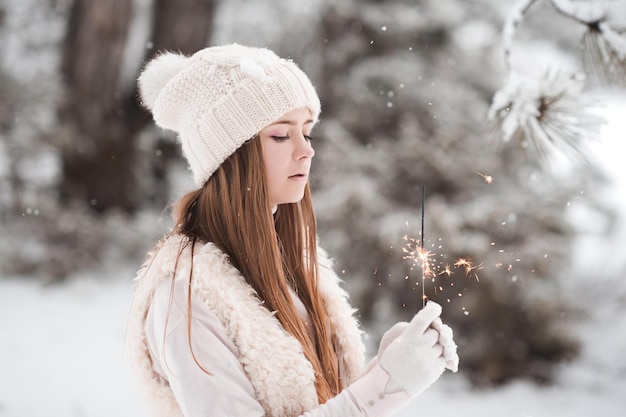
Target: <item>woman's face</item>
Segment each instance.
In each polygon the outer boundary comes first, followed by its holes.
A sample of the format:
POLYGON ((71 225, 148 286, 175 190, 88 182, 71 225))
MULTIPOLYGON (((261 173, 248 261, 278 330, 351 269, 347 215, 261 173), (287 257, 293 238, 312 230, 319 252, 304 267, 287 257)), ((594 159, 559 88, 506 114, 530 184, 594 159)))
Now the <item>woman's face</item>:
POLYGON ((281 204, 299 202, 303 197, 306 184, 308 180, 312 157, 315 153, 311 144, 310 133, 313 126, 313 122, 310 111, 305 106, 289 112, 260 131, 259 136, 262 143, 265 172, 270 202, 272 207, 281 204))

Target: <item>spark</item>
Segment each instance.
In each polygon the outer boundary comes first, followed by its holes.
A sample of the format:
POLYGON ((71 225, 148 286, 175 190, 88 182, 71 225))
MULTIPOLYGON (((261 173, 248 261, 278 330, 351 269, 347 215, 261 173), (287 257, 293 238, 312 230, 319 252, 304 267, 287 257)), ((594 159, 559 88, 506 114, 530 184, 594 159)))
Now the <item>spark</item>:
POLYGON ((424 276, 424 278, 428 277, 432 278, 436 275, 431 266, 431 260, 433 253, 420 247, 417 251, 417 255, 420 262, 424 276))
POLYGON ((434 268, 434 254, 425 248, 422 241, 409 236, 405 236, 402 238, 408 242, 404 247, 400 248, 404 254, 402 259, 409 259, 413 261, 413 264, 410 269, 413 270, 414 267, 420 267, 422 275, 421 277, 422 285, 422 294, 421 299, 424 306, 429 297, 425 293, 425 287, 426 279, 429 278, 433 279, 436 275, 434 268))
POLYGON ((454 274, 454 273, 451 269, 450 265, 448 264, 446 264, 443 269, 442 272, 439 273, 439 275, 444 275, 450 276, 454 274))
MULTIPOLYGON (((459 258, 454 264, 455 267, 461 267, 465 269, 465 274, 469 277, 472 273, 472 271, 475 271, 482 269, 482 263, 478 265, 474 265, 470 258, 459 258)), ((476 272, 475 272, 473 274, 477 281, 480 281, 476 272)))
POLYGON ((484 181, 488 184, 492 184, 494 179, 493 178, 492 176, 480 173, 481 172, 475 172, 482 177, 483 177, 484 181))
POLYGON ((467 271, 469 267, 470 272, 471 270, 472 264, 470 259, 468 258, 459 258, 454 264, 455 267, 464 267, 466 268, 466 272, 467 271))

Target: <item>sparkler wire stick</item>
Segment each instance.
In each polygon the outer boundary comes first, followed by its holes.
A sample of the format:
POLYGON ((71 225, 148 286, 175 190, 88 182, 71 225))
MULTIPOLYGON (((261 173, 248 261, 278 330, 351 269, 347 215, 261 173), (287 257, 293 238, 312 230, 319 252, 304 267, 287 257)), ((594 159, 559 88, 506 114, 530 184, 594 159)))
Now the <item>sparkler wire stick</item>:
POLYGON ((424 244, 425 240, 424 229, 425 207, 425 186, 422 186, 421 209, 421 246, 422 268, 422 304, 424 309, 426 301, 425 290, 425 269, 426 267, 425 262, 427 262, 425 255, 425 249, 424 244))

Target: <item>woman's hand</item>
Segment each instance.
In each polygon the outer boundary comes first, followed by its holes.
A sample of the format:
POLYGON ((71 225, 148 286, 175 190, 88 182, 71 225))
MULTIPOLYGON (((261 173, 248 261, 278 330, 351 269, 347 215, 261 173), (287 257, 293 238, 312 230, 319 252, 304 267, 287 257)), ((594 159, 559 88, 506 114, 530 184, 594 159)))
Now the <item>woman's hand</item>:
POLYGON ((457 352, 457 346, 453 339, 453 331, 449 326, 444 324, 438 316, 431 324, 431 327, 438 331, 440 336, 439 341, 443 348, 443 355, 446 362, 446 368, 456 373, 458 369, 459 359, 457 352))
POLYGON ((443 324, 439 317, 442 310, 441 306, 431 301, 408 323, 398 323, 384 335, 379 348, 377 362, 390 376, 385 387, 385 393, 404 391, 411 397, 416 396, 436 381, 446 368, 456 372, 458 365, 458 357, 453 339, 452 331, 449 326, 443 324))

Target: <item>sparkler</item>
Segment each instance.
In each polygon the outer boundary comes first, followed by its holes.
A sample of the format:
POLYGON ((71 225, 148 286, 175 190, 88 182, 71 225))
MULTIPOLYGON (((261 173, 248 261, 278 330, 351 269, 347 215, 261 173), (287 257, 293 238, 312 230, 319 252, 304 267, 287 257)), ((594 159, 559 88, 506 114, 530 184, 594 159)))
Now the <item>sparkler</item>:
POLYGON ((422 261, 422 307, 424 308, 426 303, 425 286, 425 275, 426 265, 428 265, 425 248, 424 246, 425 238, 424 222, 425 216, 425 186, 422 186, 421 211, 421 246, 420 257, 422 261))
MULTIPOLYGON (((403 259, 411 259, 414 263, 413 265, 419 264, 421 271, 422 293, 422 308, 424 308, 428 298, 425 291, 427 277, 432 279, 434 283, 436 277, 444 275, 449 277, 454 275, 453 268, 464 270, 466 277, 473 275, 477 281, 479 281, 477 271, 482 269, 482 264, 476 266, 469 257, 459 258, 452 264, 440 265, 433 257, 433 253, 426 249, 425 245, 426 241, 425 236, 425 186, 422 186, 421 201, 421 237, 419 240, 406 235, 402 238, 409 243, 401 250, 406 254, 403 259)), ((443 287, 439 286, 439 290, 443 290, 443 287)), ((451 281, 450 286, 455 285, 451 281)), ((489 176, 484 176, 485 180, 489 176)), ((434 290, 437 291, 437 285, 434 290)), ((408 279, 407 275, 404 279, 408 279)))
POLYGON ((426 277, 430 276, 434 277, 435 275, 430 266, 431 258, 430 260, 431 252, 425 249, 425 186, 422 186, 421 203, 421 238, 419 241, 406 235, 402 238, 408 241, 407 246, 401 250, 408 255, 404 255, 404 259, 411 259, 415 262, 420 264, 421 270, 422 292, 422 308, 424 308, 428 298, 425 292, 425 287, 426 277))
MULTIPOLYGON (((432 279, 435 292, 444 290, 442 283, 438 284, 435 282, 438 276, 450 277, 455 274, 455 270, 461 270, 467 278, 472 277, 478 282, 480 282, 477 271, 483 269, 483 264, 476 264, 468 257, 459 258, 451 264, 443 264, 434 258, 434 253, 425 248, 424 230, 422 232, 422 239, 413 238, 406 235, 402 238, 408 242, 406 246, 402 249, 405 254, 403 259, 410 259, 414 262, 413 266, 419 265, 421 269, 422 293, 422 308, 424 308, 428 298, 425 292, 426 282, 427 278, 432 279)), ((454 288, 454 281, 449 281, 448 285, 454 288)), ((464 306, 463 310, 465 315, 469 315, 464 306)), ((459 292, 458 295, 460 298, 463 294, 459 292)), ((407 275, 404 279, 408 279, 407 275)))

